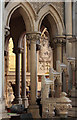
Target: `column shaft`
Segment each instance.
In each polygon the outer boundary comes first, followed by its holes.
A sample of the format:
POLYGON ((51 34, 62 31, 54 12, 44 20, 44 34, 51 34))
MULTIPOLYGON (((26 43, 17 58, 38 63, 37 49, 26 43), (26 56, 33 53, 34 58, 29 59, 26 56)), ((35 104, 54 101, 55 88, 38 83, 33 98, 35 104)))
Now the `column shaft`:
POLYGON ((18 48, 14 48, 13 51, 15 53, 16 57, 16 78, 15 91, 14 89, 15 93, 15 98, 13 102, 13 103, 17 104, 21 103, 20 89, 20 54, 22 49, 17 47, 18 48))
POLYGON ((62 62, 62 45, 58 43, 57 46, 57 61, 60 60, 58 61, 62 62))
POLYGON ((24 41, 23 42, 24 44, 23 45, 24 49, 22 53, 22 93, 21 94, 22 98, 22 102, 24 105, 26 109, 28 106, 28 100, 26 96, 26 39, 25 38, 27 37, 24 37, 24 41))
POLYGON ((2 51, 3 50, 2 47, 3 49, 2 45, 2 41, 5 41, 3 40, 2 39, 2 0, 0 2, 0 17, 1 15, 0 20, 0 43, 1 41, 0 48, 0 119, 2 119, 2 109, 3 111, 2 106, 2 83, 3 79, 2 76, 3 70, 2 72, 3 68, 3 64, 2 63, 3 59, 2 56, 3 58, 2 51))
MULTIPOLYGON (((66 31, 66 35, 69 35, 68 37, 66 38, 68 39, 69 36, 71 37, 72 35, 72 2, 65 2, 65 21, 66 31)), ((68 57, 71 57, 72 55, 72 43, 69 43, 69 41, 67 39, 66 50, 66 52, 68 57)))
POLYGON ((23 44, 24 49, 22 55, 22 98, 26 98, 26 42, 24 38, 24 46, 23 44))
POLYGON ((27 67, 27 72, 30 72, 30 53, 29 44, 27 44, 27 53, 28 51, 27 58, 27 64, 28 62, 27 67))
MULTIPOLYGON (((36 104, 36 79, 37 81, 36 76, 36 43, 34 43, 34 41, 31 41, 31 46, 30 50, 31 48, 30 53, 30 70, 31 74, 30 78, 31 82, 31 104, 36 104)), ((36 42, 37 41, 35 41, 35 42, 36 42)))
POLYGON ((20 53, 16 53, 16 98, 20 98, 20 53))
POLYGON ((29 114, 31 111, 33 118, 39 118, 40 117, 39 114, 39 109, 36 103, 36 88, 37 74, 37 69, 36 64, 37 66, 36 60, 36 56, 37 58, 36 53, 36 43, 40 38, 40 32, 33 32, 31 33, 27 33, 27 40, 30 40, 30 79, 31 85, 30 83, 31 89, 30 93, 31 91, 30 97, 31 97, 30 101, 30 105, 28 110, 29 114))

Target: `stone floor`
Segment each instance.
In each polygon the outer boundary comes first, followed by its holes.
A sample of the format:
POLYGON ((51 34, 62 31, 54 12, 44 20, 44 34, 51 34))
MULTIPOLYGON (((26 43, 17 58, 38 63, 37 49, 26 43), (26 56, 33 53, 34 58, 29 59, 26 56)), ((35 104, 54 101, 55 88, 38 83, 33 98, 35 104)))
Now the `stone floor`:
MULTIPOLYGON (((35 119, 33 119, 31 113, 26 113, 28 114, 23 114, 19 115, 15 116, 17 115, 13 116, 15 115, 11 116, 11 118, 7 119, 9 118, 3 119, 0 120, 4 120, 35 120, 35 119)), ((38 120, 77 120, 77 118, 73 118, 71 117, 65 118, 56 117, 52 118, 41 118, 38 120)), ((36 118, 36 120, 37 120, 39 118, 36 118)))

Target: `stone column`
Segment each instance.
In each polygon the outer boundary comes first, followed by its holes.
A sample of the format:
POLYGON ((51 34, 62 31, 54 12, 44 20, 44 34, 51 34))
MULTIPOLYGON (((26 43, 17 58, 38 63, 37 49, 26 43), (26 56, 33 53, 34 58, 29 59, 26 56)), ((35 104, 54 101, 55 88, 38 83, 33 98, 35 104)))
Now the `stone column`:
POLYGON ((68 93, 68 81, 69 77, 67 72, 65 75, 66 81, 66 93, 68 93))
POLYGON ((3 10, 2 12, 3 9, 2 0, 0 2, 0 17, 1 15, 0 22, 0 43, 1 41, 0 47, 0 119, 2 119, 2 109, 3 111, 2 106, 2 96, 3 98, 2 94, 3 96, 2 92, 3 86, 2 85, 3 83, 2 82, 4 79, 2 73, 3 75, 3 65, 2 60, 3 62, 3 55, 4 57, 3 53, 4 49, 3 48, 3 43, 2 45, 3 42, 2 41, 4 41, 3 37, 2 33, 3 35, 2 26, 2 18, 3 14, 2 16, 3 12, 2 14, 3 10))
MULTIPOLYGON (((73 41, 75 44, 74 48, 75 46, 75 53, 73 53, 75 58, 75 87, 73 87, 72 91, 71 89, 71 94, 72 106, 73 104, 72 110, 69 111, 69 116, 77 117, 77 37, 75 37, 75 39, 73 39, 73 41)), ((74 27, 75 31, 74 30, 73 31, 74 34, 74 31, 76 36, 77 36, 77 2, 73 3, 75 6, 75 20, 73 20, 75 27, 75 29, 74 27)), ((74 83, 73 82, 73 84, 74 84, 74 83)))
MULTIPOLYGON (((59 63, 60 65, 63 61, 63 45, 67 42, 65 40, 65 36, 61 36, 63 35, 59 36, 56 36, 54 40, 55 45, 56 43, 57 49, 57 63, 59 63)), ((56 68, 58 72, 61 72, 61 70, 57 68, 56 68)), ((57 66, 59 64, 55 65, 57 66)))
POLYGON ((13 51, 15 53, 16 57, 16 78, 15 91, 15 98, 14 103, 19 104, 21 103, 20 90, 20 58, 21 48, 14 48, 13 51))
POLYGON ((67 38, 66 51, 67 57, 71 57, 72 55, 72 43, 69 43, 68 38, 71 37, 72 37, 72 2, 65 2, 65 20, 66 34, 67 38))
POLYGON ((73 74, 72 81, 72 89, 74 87, 75 89, 75 81, 76 83, 75 78, 75 57, 74 59, 71 63, 72 73, 73 74))
POLYGON ((3 118, 7 118, 8 117, 5 110, 5 105, 4 92, 4 18, 3 14, 4 10, 4 4, 3 0, 0 0, 0 120, 3 118))
POLYGON ((40 32, 31 32, 33 33, 29 33, 25 34, 27 35, 27 40, 30 40, 30 74, 31 88, 31 92, 30 97, 31 97, 29 109, 29 112, 31 112, 33 116, 33 118, 37 118, 40 117, 39 114, 39 110, 37 105, 36 104, 36 90, 37 86, 36 88, 36 83, 37 77, 36 79, 37 75, 36 64, 36 44, 39 39, 40 41, 40 32))
POLYGON ((22 59, 22 91, 21 95, 22 99, 22 103, 23 103, 26 109, 28 106, 28 100, 26 96, 26 36, 24 37, 23 46, 22 59))
POLYGON ((28 42, 27 45, 27 53, 28 51, 27 58, 27 64, 28 62, 27 67, 27 72, 30 72, 30 47, 28 42))
POLYGON ((73 86, 74 88, 75 82, 75 58, 71 58, 73 57, 69 58, 68 59, 69 72, 69 80, 70 80, 68 84, 68 89, 71 90, 72 90, 73 86))
POLYGON ((7 79, 8 71, 8 61, 9 63, 8 58, 8 51, 6 49, 4 52, 4 59, 5 57, 4 64, 4 71, 5 77, 4 75, 5 79, 5 94, 6 102, 5 100, 7 106, 7 98, 8 100, 7 91, 8 93, 7 88, 7 83, 8 77, 7 79))
POLYGON ((63 75, 61 70, 61 66, 60 66, 63 61, 63 45, 65 42, 64 38, 66 37, 64 36, 56 36, 56 39, 55 37, 54 41, 57 46, 57 54, 56 67, 57 73, 58 71, 61 75, 61 78, 58 80, 57 85, 57 90, 58 94, 57 94, 59 98, 60 96, 60 94, 62 90, 62 85, 63 75))

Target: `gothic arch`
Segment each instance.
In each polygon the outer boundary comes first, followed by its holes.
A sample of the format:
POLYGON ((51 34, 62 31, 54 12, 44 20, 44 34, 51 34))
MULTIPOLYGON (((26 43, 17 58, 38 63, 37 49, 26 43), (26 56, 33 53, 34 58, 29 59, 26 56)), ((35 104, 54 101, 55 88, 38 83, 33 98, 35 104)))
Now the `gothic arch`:
POLYGON ((62 35, 61 34, 63 33, 64 25, 63 21, 60 14, 58 12, 56 8, 51 4, 48 4, 46 5, 39 10, 38 15, 38 22, 37 20, 38 24, 38 28, 40 31, 40 27, 42 22, 46 15, 47 16, 49 14, 50 14, 52 18, 53 18, 57 28, 58 34, 62 35))
POLYGON ((28 2, 23 3, 22 1, 22 3, 16 2, 9 2, 5 9, 6 9, 5 12, 6 15, 5 20, 5 26, 9 26, 9 24, 11 17, 15 10, 19 8, 20 9, 20 13, 22 16, 25 23, 25 25, 27 29, 25 30, 29 31, 33 31, 34 27, 34 23, 36 15, 31 6, 28 2), (26 25, 26 23, 27 23, 27 24, 26 25))

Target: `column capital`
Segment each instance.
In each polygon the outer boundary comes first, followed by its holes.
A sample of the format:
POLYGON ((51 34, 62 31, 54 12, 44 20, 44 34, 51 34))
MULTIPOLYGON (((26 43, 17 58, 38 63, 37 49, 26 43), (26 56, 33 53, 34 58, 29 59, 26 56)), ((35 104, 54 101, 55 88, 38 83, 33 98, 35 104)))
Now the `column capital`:
POLYGON ((73 35, 71 36, 73 37, 69 37, 65 39, 69 40, 70 43, 74 43, 77 42, 77 36, 73 35))
POLYGON ((59 35, 54 38, 54 43, 57 44, 65 44, 66 42, 66 37, 63 35, 59 35))
POLYGON ((26 34, 27 40, 34 41, 35 42, 39 40, 40 40, 41 34, 41 32, 29 32, 27 33, 26 34))
POLYGON ((75 70, 75 60, 76 62, 75 58, 69 57, 67 59, 70 64, 72 65, 72 69, 75 70))
POLYGON ((63 63, 60 64, 61 70, 61 72, 65 72, 66 74, 67 69, 67 65, 66 65, 63 63))
POLYGON ((23 52, 23 48, 16 47, 18 48, 13 48, 13 53, 18 54, 18 53, 22 53, 23 52))
POLYGON ((8 51, 6 50, 4 50, 4 56, 8 56, 8 51))
POLYGON ((10 28, 11 27, 7 26, 5 28, 5 37, 9 36, 10 34, 10 28))

